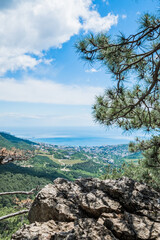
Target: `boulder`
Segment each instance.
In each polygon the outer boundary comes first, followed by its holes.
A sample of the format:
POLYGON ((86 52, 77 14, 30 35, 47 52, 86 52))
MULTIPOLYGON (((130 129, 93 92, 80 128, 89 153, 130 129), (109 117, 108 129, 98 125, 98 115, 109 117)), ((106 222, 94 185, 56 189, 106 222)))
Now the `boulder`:
POLYGON ((117 180, 102 180, 90 178, 84 179, 79 179, 73 182, 68 181, 64 179, 59 178, 55 180, 53 185, 49 184, 39 192, 34 201, 29 212, 28 218, 31 224, 30 225, 26 225, 12 236, 12 240, 28 240, 55 239, 59 240, 63 239, 70 240, 100 240, 98 239, 114 240, 118 239, 131 240, 137 239, 138 240, 160 240, 160 194, 144 184, 139 183, 133 180, 125 177, 117 180))

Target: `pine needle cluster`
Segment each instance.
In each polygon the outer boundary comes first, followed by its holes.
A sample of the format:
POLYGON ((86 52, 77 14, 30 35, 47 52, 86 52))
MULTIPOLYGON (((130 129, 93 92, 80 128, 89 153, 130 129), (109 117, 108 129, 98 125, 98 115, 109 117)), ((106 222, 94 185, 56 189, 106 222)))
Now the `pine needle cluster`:
POLYGON ((97 97, 95 105, 93 107, 93 115, 96 121, 103 125, 107 126, 116 125, 127 131, 129 130, 142 129, 146 131, 153 131, 158 133, 148 141, 144 141, 130 144, 130 149, 135 150, 142 150, 144 155, 143 163, 147 169, 160 169, 160 138, 159 134, 160 128, 160 18, 157 16, 146 14, 139 19, 139 28, 136 34, 133 34, 128 37, 121 33, 116 39, 112 39, 109 35, 101 33, 97 35, 91 34, 76 43, 77 50, 81 57, 91 63, 98 61, 112 74, 114 80, 113 87, 105 91, 103 95, 97 97))

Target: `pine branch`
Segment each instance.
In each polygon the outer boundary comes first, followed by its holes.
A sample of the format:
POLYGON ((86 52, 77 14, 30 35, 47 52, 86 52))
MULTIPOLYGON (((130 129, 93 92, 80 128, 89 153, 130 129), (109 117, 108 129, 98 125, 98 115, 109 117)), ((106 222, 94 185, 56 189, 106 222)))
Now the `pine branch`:
MULTIPOLYGON (((151 55, 157 51, 158 50, 160 50, 160 44, 158 44, 154 49, 150 51, 143 54, 138 54, 137 53, 136 58, 140 56, 142 56, 142 57, 133 62, 129 64, 124 68, 121 68, 123 69, 116 74, 120 74, 125 71, 129 69, 134 65, 135 65, 140 62, 147 57, 151 55)), ((135 59, 135 56, 134 57, 135 59)))
POLYGON ((0 196, 10 195, 19 194, 30 195, 34 193, 34 191, 38 190, 36 189, 32 189, 32 190, 28 192, 24 191, 20 191, 8 192, 2 192, 1 191, 0 196))
POLYGON ((5 149, 7 148, 4 148, 0 149, 0 165, 2 164, 6 164, 13 161, 20 161, 25 160, 25 161, 29 159, 30 158, 34 157, 34 155, 33 151, 29 151, 29 150, 26 151, 14 148, 10 149, 12 150, 5 149))
POLYGON ((13 217, 27 213, 28 213, 29 210, 21 210, 21 211, 14 213, 13 213, 0 217, 0 221, 13 217))
MULTIPOLYGON (((143 30, 134 35, 131 35, 127 38, 126 38, 124 42, 115 44, 109 44, 105 45, 105 43, 103 46, 99 46, 95 41, 93 44, 93 40, 89 40, 90 42, 94 47, 94 49, 88 50, 85 47, 83 50, 79 50, 81 51, 85 54, 92 54, 98 52, 102 50, 106 50, 110 48, 116 48, 120 49, 122 47, 126 45, 131 45, 132 49, 134 42, 137 45, 143 39, 148 35, 160 28, 160 23, 155 26, 150 27, 143 30), (135 39, 138 35, 139 37, 136 39, 135 39)), ((141 56, 141 54, 136 54, 136 57, 141 56)), ((158 36, 160 35, 158 34, 157 34, 158 36)), ((77 47, 78 49, 78 44, 77 47)))

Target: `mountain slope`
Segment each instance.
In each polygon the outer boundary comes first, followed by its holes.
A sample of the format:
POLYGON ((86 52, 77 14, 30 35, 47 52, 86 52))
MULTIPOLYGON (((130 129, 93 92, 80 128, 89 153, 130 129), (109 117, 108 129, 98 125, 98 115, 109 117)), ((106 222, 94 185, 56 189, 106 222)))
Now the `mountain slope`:
POLYGON ((9 149, 13 147, 25 150, 31 150, 33 145, 36 145, 36 143, 32 142, 31 141, 19 138, 16 137, 8 133, 2 132, 0 132, 0 148, 6 147, 5 148, 9 149))

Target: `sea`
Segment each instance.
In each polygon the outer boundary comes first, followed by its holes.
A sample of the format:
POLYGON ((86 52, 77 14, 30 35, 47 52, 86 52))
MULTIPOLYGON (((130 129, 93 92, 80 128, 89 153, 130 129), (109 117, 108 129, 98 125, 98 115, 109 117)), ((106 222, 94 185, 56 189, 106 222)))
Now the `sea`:
MULTIPOLYGON (((28 139, 34 142, 50 144, 56 145, 67 146, 100 146, 111 145, 128 144, 129 142, 134 140, 137 135, 136 133, 124 132, 120 129, 118 128, 106 129, 105 127, 91 126, 87 126, 85 127, 9 127, 1 128, 0 131, 3 131, 11 134, 21 138, 28 139)), ((142 133, 139 133, 139 136, 142 136, 142 133)))

